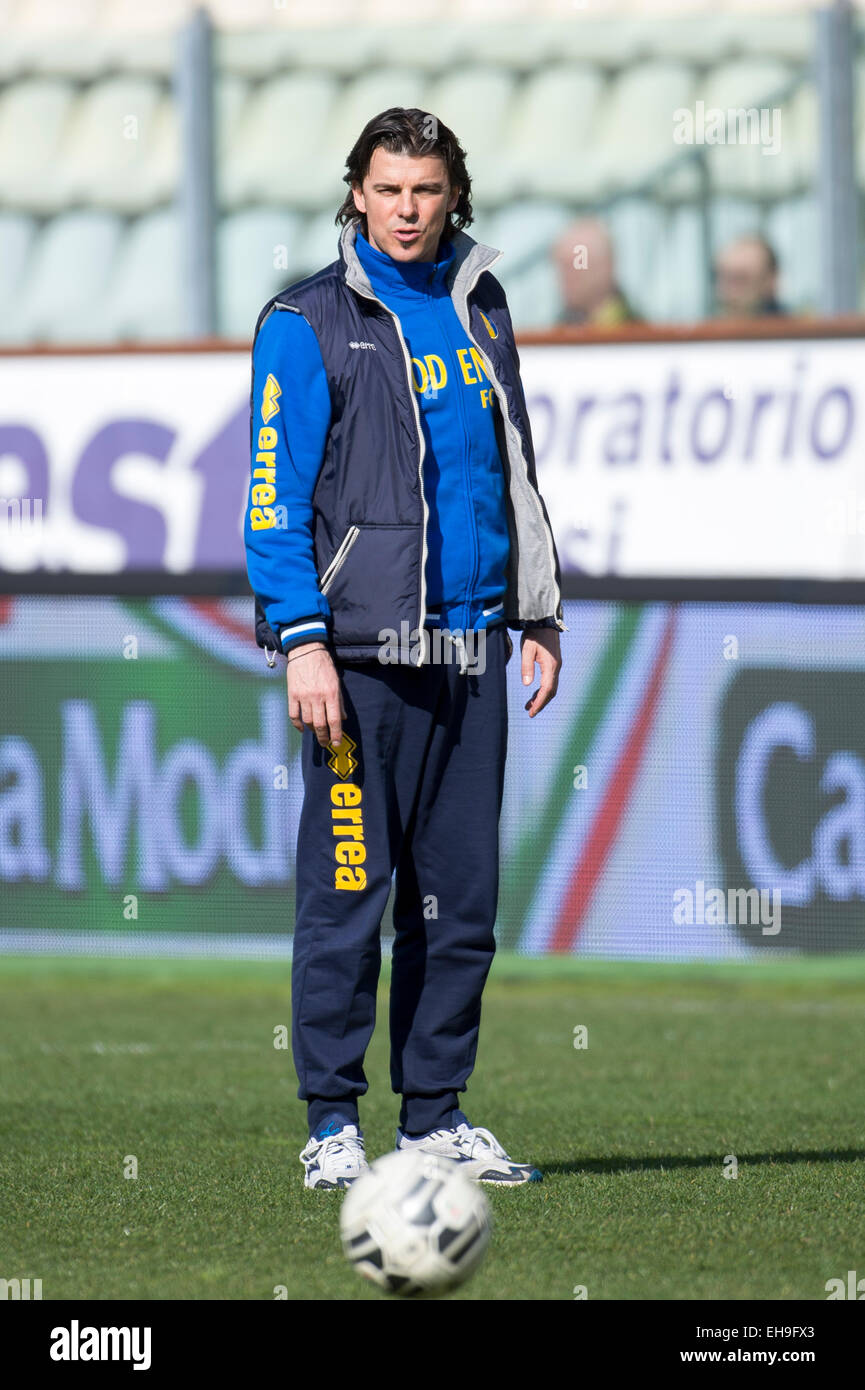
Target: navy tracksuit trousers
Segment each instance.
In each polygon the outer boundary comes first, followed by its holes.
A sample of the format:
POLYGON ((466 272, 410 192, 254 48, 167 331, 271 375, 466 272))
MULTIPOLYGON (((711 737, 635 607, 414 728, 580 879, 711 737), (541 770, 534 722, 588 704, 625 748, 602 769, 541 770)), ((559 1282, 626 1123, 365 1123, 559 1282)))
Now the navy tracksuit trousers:
POLYGON ((497 625, 485 631, 485 670, 461 674, 457 658, 419 667, 373 662, 338 664, 347 715, 341 749, 322 748, 310 729, 303 733, 302 764, 305 791, 297 841, 296 910, 292 972, 292 1041, 301 1099, 307 1100, 310 1134, 333 1112, 358 1125, 358 1098, 368 1090, 363 1061, 374 1027, 381 958, 380 927, 395 870, 394 930, 390 1000, 390 1072, 393 1091, 402 1096, 399 1125, 413 1135, 448 1126, 476 1059, 483 987, 494 955, 499 866, 498 838, 507 742, 506 663, 513 649, 506 627, 497 625))

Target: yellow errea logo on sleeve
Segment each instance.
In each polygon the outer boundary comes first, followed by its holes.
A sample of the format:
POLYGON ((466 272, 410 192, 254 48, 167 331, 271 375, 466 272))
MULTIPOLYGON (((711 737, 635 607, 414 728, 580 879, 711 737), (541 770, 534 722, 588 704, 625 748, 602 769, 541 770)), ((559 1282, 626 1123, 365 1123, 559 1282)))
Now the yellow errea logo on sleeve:
POLYGON ((499 332, 483 312, 479 310, 480 315, 486 327, 491 338, 495 339, 499 332))
POLYGON ((262 424, 258 437, 258 451, 255 456, 256 466, 252 473, 250 524, 252 530, 270 529, 276 526, 277 519, 273 504, 276 499, 275 449, 277 442, 277 431, 272 427, 262 424))
POLYGON ((282 394, 280 386, 273 374, 269 374, 265 383, 262 400, 262 419, 266 425, 279 410, 278 399, 282 394))

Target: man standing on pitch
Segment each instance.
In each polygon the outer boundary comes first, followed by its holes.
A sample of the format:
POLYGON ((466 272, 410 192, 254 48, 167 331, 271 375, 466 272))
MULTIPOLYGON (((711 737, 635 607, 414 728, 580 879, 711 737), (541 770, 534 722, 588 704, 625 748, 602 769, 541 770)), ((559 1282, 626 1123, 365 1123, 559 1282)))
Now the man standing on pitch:
POLYGON ((489 270, 502 253, 476 242, 461 229, 473 220, 464 152, 452 132, 428 112, 394 107, 369 121, 348 157, 338 260, 273 297, 259 314, 253 351, 252 478, 244 530, 258 644, 286 655, 289 717, 303 737, 304 801, 298 830, 292 987, 293 1053, 311 1136, 301 1155, 307 1188, 344 1188, 367 1167, 357 1101, 368 1087, 362 1064, 373 1029, 381 958, 380 925, 396 870, 390 1012, 391 1088, 402 1097, 396 1146, 437 1152, 463 1163, 470 1178, 508 1185, 541 1179, 537 1168, 514 1162, 489 1130, 471 1125, 458 1103, 475 1063, 483 990, 495 949, 499 826, 507 742, 506 664, 513 650, 507 628, 522 631, 522 680, 530 685, 537 663, 541 684, 525 707, 533 718, 557 693, 562 622, 559 565, 546 509, 537 488, 531 435, 506 295, 489 270))

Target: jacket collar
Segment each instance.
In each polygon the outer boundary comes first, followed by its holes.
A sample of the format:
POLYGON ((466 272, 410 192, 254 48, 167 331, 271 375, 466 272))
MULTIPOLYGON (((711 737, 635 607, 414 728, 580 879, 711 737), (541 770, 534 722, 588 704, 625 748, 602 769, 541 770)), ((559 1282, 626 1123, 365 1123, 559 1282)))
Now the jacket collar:
POLYGON ((357 227, 353 246, 374 287, 386 303, 391 303, 392 298, 414 300, 434 294, 449 294, 446 278, 453 255, 453 244, 445 238, 440 243, 441 257, 433 261, 398 261, 371 245, 357 227))
MULTIPOLYGON (((467 295, 479 277, 502 257, 502 251, 476 241, 466 233, 458 230, 451 237, 454 251, 445 280, 463 327, 468 331, 467 295)), ((355 245, 357 221, 350 221, 343 227, 339 241, 339 253, 346 285, 367 297, 378 298, 357 253, 355 245)))

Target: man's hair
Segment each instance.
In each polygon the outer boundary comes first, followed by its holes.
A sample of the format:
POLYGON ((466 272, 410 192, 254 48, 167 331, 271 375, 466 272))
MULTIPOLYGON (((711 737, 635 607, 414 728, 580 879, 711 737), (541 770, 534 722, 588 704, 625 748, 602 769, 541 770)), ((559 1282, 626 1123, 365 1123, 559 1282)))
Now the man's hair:
POLYGON ((471 198, 471 181, 465 165, 465 153, 454 133, 431 113, 415 108, 392 107, 372 118, 364 128, 348 156, 343 181, 349 185, 349 191, 335 218, 336 223, 343 225, 351 221, 365 223, 365 215, 359 212, 354 202, 352 184, 360 187, 369 170, 375 148, 383 147, 390 153, 415 157, 438 155, 444 162, 451 187, 460 186, 460 195, 454 211, 447 214, 443 234, 447 239, 473 221, 471 198))

